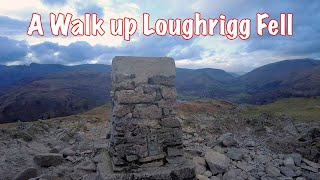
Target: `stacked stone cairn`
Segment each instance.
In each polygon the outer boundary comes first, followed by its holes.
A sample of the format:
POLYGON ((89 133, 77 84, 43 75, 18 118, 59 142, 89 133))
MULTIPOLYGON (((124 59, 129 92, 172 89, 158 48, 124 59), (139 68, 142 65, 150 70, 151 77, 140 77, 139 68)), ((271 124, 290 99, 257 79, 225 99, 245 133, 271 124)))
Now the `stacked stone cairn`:
POLYGON ((130 171, 141 168, 158 167, 164 166, 168 163, 180 163, 184 155, 182 145, 182 130, 180 121, 176 117, 176 89, 175 85, 176 71, 174 60, 170 58, 125 57, 114 57, 112 64, 112 122, 110 142, 110 152, 112 160, 113 171, 117 172, 130 171))

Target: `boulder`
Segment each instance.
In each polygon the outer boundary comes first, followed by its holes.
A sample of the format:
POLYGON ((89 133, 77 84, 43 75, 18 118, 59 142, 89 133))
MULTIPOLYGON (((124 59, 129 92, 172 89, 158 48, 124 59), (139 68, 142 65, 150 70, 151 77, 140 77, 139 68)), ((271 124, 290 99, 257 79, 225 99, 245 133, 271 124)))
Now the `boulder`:
POLYGON ((66 148, 62 149, 59 153, 66 157, 67 156, 72 156, 76 155, 76 152, 74 151, 70 148, 66 148))
POLYGON ((167 150, 167 154, 169 157, 182 156, 184 155, 184 152, 182 148, 180 147, 168 147, 167 150))
POLYGON ((308 166, 307 165, 303 163, 304 164, 301 164, 300 168, 301 166, 301 168, 312 172, 317 173, 319 172, 317 168, 312 167, 308 166))
POLYGON ((245 174, 239 169, 232 169, 230 170, 223 175, 222 180, 243 180, 247 179, 245 174))
POLYGON ((283 174, 288 177, 295 177, 296 175, 296 174, 291 168, 284 166, 283 166, 279 168, 282 174, 283 174))
POLYGON ((225 172, 228 170, 228 166, 230 165, 231 160, 226 156, 225 155, 215 151, 211 150, 206 152, 204 157, 210 169, 213 174, 214 175, 225 172))
POLYGON ((201 175, 208 177, 209 179, 212 175, 212 172, 208 170, 206 171, 201 175))
POLYGON ((306 159, 302 159, 303 162, 307 164, 307 165, 312 167, 315 168, 319 169, 320 168, 320 164, 310 161, 306 159))
POLYGON ((227 133, 222 135, 217 139, 223 146, 228 147, 237 145, 237 143, 235 139, 234 140, 234 135, 231 133, 227 133))
POLYGON ((42 167, 46 167, 55 166, 62 164, 63 160, 63 155, 58 153, 42 153, 44 154, 39 154, 35 155, 34 159, 33 159, 36 164, 42 167))
POLYGON ((198 175, 195 177, 199 180, 211 180, 209 178, 203 175, 198 175))
POLYGON ((90 171, 95 172, 96 170, 96 166, 92 161, 86 160, 88 161, 85 161, 81 163, 77 166, 77 169, 88 171, 90 171))
POLYGON ((14 179, 17 180, 24 180, 33 178, 37 177, 37 169, 33 167, 30 167, 25 169, 17 175, 14 179))
POLYGON ((231 148, 231 150, 230 148, 226 154, 230 159, 235 160, 240 160, 242 159, 244 154, 243 153, 242 149, 238 148, 231 148))
POLYGON ((291 156, 289 156, 285 158, 283 163, 284 163, 285 166, 291 168, 291 169, 295 169, 295 165, 294 160, 291 156))
POLYGON ((267 165, 265 168, 266 173, 268 176, 277 177, 281 175, 280 170, 276 167, 272 165, 267 165))
POLYGON ((296 166, 300 166, 301 165, 302 157, 300 154, 296 153, 293 153, 288 155, 288 156, 292 157, 296 166))

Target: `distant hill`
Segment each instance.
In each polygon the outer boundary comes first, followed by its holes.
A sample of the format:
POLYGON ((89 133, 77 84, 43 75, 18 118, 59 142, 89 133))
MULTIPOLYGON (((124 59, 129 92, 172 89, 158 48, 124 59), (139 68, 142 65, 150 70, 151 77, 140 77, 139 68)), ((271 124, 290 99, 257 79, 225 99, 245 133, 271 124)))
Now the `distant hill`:
POLYGON ((107 65, 89 65, 89 64, 74 66, 67 66, 56 64, 39 64, 33 63, 28 66, 26 65, 10 66, 6 66, 0 65, 0 96, 6 93, 10 88, 11 87, 16 86, 20 86, 30 82, 35 79, 38 78, 43 77, 49 74, 57 73, 62 72, 79 71, 102 72, 110 71, 111 67, 107 65))
POLYGON ((251 96, 246 102, 253 103, 258 103, 258 104, 271 102, 281 97, 300 97, 313 96, 320 95, 320 60, 302 59, 304 60, 287 60, 266 65, 256 69, 244 75, 239 78, 241 84, 246 86, 246 92, 251 96))
MULTIPOLYGON (((25 121, 30 120, 45 119, 73 114, 86 111, 103 104, 110 100, 111 77, 110 79, 111 67, 108 65, 84 65, 74 66, 52 65, 31 64, 30 66, 2 66, 0 72, 3 81, 1 85, 0 104, 0 123, 9 122, 20 120, 25 121)), ((184 94, 186 100, 189 96, 207 98, 210 92, 219 88, 222 93, 224 83, 232 83, 236 78, 223 70, 211 69, 196 70, 182 69, 177 69, 177 88, 179 93, 184 94)), ((216 97, 221 97, 218 92, 216 97)))
POLYGON ((35 80, 23 86, 14 88, 6 94, 0 97, 0 123, 20 120, 24 121, 29 120, 46 119, 54 117, 64 116, 86 111, 93 108, 101 105, 107 102, 110 98, 109 94, 110 90, 111 82, 109 73, 95 72, 65 72, 48 75, 45 77, 35 80))
POLYGON ((211 69, 208 68, 204 69, 199 69, 195 70, 185 69, 177 69, 177 76, 176 80, 177 84, 176 84, 180 99, 187 99, 191 97, 198 98, 224 98, 228 95, 234 93, 238 93, 238 91, 232 89, 233 84, 236 82, 237 78, 230 73, 224 71, 219 69, 211 69))
MULTIPOLYGON (((86 111, 103 104, 110 100, 111 77, 110 79, 111 67, 108 65, 84 65, 74 66, 52 65, 32 64, 29 66, 0 66, 0 123, 9 122, 13 122, 19 120, 25 121, 51 118, 60 116, 64 116, 86 111)), ((222 99, 239 103, 262 104, 268 103, 280 98, 289 97, 297 97, 320 96, 320 61, 308 59, 301 60, 287 60, 263 66, 241 76, 237 76, 219 69, 197 69, 197 70, 177 68, 177 84, 178 98, 182 100, 201 99, 222 99)))

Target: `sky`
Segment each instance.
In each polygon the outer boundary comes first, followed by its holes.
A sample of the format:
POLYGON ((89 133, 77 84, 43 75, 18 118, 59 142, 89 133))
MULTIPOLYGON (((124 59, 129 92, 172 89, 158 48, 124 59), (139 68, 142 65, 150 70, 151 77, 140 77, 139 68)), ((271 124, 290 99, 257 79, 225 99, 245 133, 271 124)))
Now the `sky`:
POLYGON ((281 60, 310 58, 315 59, 320 59, 320 0, 314 0, 261 0, 257 1, 247 0, 196 0, 192 1, 180 0, 137 0, 133 1, 127 0, 10 0, 0 0, 0 64, 7 65, 16 65, 33 63, 74 65, 81 64, 111 64, 112 57, 121 55, 136 56, 167 56, 175 58, 177 67, 194 69, 201 68, 214 68, 221 69, 231 72, 246 72, 266 64, 276 62, 281 60), (108 23, 109 18, 120 18, 129 17, 134 18, 141 23, 143 13, 149 13, 152 21, 161 18, 192 18, 195 12, 200 12, 203 18, 217 18, 221 14, 227 15, 227 19, 234 18, 251 18, 253 22, 251 28, 255 28, 256 13, 268 12, 272 18, 279 19, 281 12, 294 14, 294 36, 287 37, 266 35, 260 38, 253 29, 251 36, 248 40, 237 39, 232 41, 222 36, 194 37, 190 40, 185 40, 181 37, 151 35, 146 37, 140 31, 135 34, 130 42, 124 41, 122 37, 115 37, 107 33, 103 37, 86 36, 76 37, 72 36, 66 37, 50 35, 49 16, 50 12, 57 13, 72 13, 75 17, 82 18, 86 12, 98 14, 99 18, 103 18, 108 23), (33 12, 42 15, 42 21, 46 36, 27 36, 26 32, 33 12))

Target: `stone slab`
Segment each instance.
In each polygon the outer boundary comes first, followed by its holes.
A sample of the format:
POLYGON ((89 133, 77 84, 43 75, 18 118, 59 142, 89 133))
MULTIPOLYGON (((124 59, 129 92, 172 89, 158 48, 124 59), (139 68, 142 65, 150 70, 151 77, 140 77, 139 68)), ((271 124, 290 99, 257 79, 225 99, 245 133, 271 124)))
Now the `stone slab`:
POLYGON ((162 167, 145 168, 141 168, 127 172, 117 173, 112 171, 112 164, 109 156, 106 152, 101 155, 101 162, 97 166, 97 170, 99 175, 98 179, 101 180, 156 180, 196 180, 194 168, 195 169, 194 164, 188 160, 183 163, 178 165, 168 164, 162 167))
POLYGON ((136 84, 146 83, 147 85, 149 78, 151 78, 157 76, 163 76, 165 77, 176 76, 176 71, 174 59, 166 57, 139 57, 121 56, 117 56, 113 59, 112 64, 112 74, 113 78, 118 75, 123 75, 127 76, 134 75, 133 80, 136 84))

